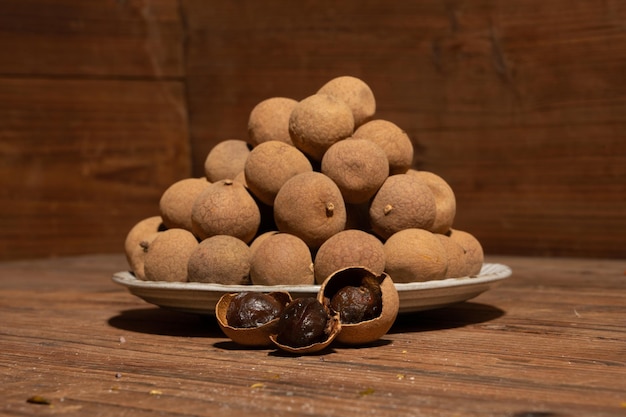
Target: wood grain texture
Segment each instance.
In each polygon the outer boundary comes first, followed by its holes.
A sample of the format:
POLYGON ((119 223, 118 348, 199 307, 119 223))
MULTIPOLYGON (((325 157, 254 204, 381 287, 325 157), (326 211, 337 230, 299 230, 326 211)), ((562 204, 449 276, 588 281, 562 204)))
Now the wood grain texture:
POLYGON ((626 406, 626 335, 623 324, 626 308, 623 290, 624 261, 506 257, 490 257, 487 261, 508 264, 514 275, 499 286, 470 301, 445 308, 401 316, 379 343, 359 348, 339 347, 313 356, 293 357, 268 349, 242 349, 225 339, 214 320, 155 308, 110 281, 113 272, 127 268, 123 255, 105 255, 0 263, 0 313, 4 323, 0 332, 0 382, 3 388, 2 416, 34 415, 163 416, 220 416, 245 415, 272 416, 344 416, 348 415, 407 416, 597 416, 605 417, 622 415, 626 406), (36 395, 46 398, 51 405, 31 404, 26 400, 36 395))
POLYGON ((177 0, 113 0, 90 2, 71 0, 3 0, 0 6, 0 75, 22 75, 48 77, 101 77, 180 78, 184 77, 183 34, 177 0))
POLYGON ((99 252, 118 252, 129 229, 140 219, 157 214, 160 194, 174 181, 190 175, 187 111, 185 96, 182 25, 176 0, 82 2, 78 1, 9 0, 0 2, 0 259, 25 258, 99 252))
POLYGON ((622 81, 626 68, 626 32, 622 29, 626 13, 625 2, 595 0, 514 2, 493 0, 386 3, 378 1, 340 2, 302 2, 287 4, 277 1, 241 4, 221 3, 208 7, 204 1, 181 0, 188 25, 188 51, 187 72, 194 173, 199 174, 208 151, 220 140, 246 137, 247 118, 254 105, 267 97, 284 96, 301 99, 311 94, 332 77, 348 74, 362 78, 372 87, 378 102, 377 117, 394 121, 412 137, 416 150, 415 167, 440 174, 451 184, 459 199, 456 227, 474 233, 489 253, 626 257, 626 84, 622 81))

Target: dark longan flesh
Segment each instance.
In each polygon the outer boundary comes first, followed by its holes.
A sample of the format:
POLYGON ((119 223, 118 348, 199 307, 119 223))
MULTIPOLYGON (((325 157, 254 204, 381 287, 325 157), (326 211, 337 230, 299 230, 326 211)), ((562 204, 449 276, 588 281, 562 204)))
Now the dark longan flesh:
POLYGON ((365 278, 360 286, 347 286, 342 288, 334 295, 330 301, 330 308, 334 311, 339 313, 341 322, 352 324, 357 323, 375 318, 381 314, 382 308, 382 296, 380 287, 376 281, 370 278, 365 278))
POLYGON ((256 292, 243 292, 238 294, 233 298, 228 306, 226 319, 229 326, 237 328, 251 328, 258 327, 270 321, 279 317, 283 309, 283 305, 275 298, 267 294, 256 292))
POLYGON ((325 341, 328 333, 327 327, 329 319, 328 312, 324 306, 315 297, 302 297, 294 300, 286 307, 281 315, 278 325, 278 329, 277 340, 280 344, 295 348, 307 346, 325 341))

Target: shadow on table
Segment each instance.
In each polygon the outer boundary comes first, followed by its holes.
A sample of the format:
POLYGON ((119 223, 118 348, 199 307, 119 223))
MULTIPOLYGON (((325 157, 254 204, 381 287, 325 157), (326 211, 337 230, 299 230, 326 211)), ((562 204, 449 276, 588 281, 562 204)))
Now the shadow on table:
POLYGON ((124 310, 119 315, 112 317, 108 320, 108 324, 119 329, 140 333, 159 335, 191 337, 224 337, 214 317, 185 313, 156 307, 154 308, 147 308, 124 310))
POLYGON ((403 314, 399 315, 389 333, 396 333, 419 332, 458 328, 488 322, 504 315, 504 311, 490 305, 472 302, 463 302, 460 303, 436 309, 403 314))

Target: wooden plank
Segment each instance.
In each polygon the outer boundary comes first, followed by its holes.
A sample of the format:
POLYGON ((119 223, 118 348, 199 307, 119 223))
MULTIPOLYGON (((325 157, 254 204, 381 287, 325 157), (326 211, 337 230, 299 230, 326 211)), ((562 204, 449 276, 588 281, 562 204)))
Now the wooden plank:
POLYGON ((450 182, 458 195, 457 227, 477 234, 488 253, 551 254, 597 257, 626 257, 626 133, 626 84, 622 83, 626 65, 626 34, 621 26, 626 16, 626 3, 614 1, 495 1, 451 2, 429 1, 386 4, 376 1, 296 3, 273 1, 240 5, 221 3, 208 8, 201 0, 183 0, 183 9, 188 25, 188 84, 194 173, 200 174, 205 156, 216 142, 231 138, 245 138, 248 114, 256 103, 271 96, 305 98, 333 76, 348 74, 363 78, 372 88, 378 100, 378 117, 391 120, 408 132, 416 147, 415 167, 438 173, 450 182))
POLYGON ((184 76, 183 35, 177 0, 142 0, 85 2, 69 0, 3 0, 0 4, 0 75, 57 76, 121 77, 180 78, 184 76))
POLYGON ((162 192, 173 182, 190 175, 189 148, 187 137, 187 117, 183 84, 176 81, 162 82, 100 80, 49 80, 0 78, 0 207, 0 259, 54 255, 105 252, 118 252, 129 229, 138 220, 158 213, 158 201, 162 192))
POLYGON ((624 329, 623 260, 602 260, 492 257, 487 260, 509 265, 515 274, 498 287, 462 304, 401 316, 380 343, 358 348, 338 347, 318 355, 295 357, 267 349, 242 349, 229 342, 212 319, 155 308, 110 282, 111 273, 127 267, 121 254, 0 263, 0 287, 0 312, 4 321, 0 341, 0 376, 4 397, 0 413, 7 416, 30 415, 36 413, 67 415, 208 416, 246 415, 271 416, 338 416, 368 414, 387 416, 525 416, 536 415, 609 417, 623 414, 626 388, 624 353, 624 329), (50 405, 29 404, 26 400, 37 394, 51 401, 50 405))

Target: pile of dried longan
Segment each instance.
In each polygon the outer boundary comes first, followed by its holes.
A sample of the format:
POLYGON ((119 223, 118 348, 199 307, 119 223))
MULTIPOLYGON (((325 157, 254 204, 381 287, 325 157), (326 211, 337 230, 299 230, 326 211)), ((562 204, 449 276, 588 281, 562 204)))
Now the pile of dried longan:
POLYGON ((371 88, 359 78, 343 76, 332 79, 312 95, 300 101, 282 97, 273 97, 256 104, 249 116, 247 140, 231 139, 220 142, 209 153, 205 162, 205 177, 183 179, 171 185, 161 196, 158 215, 142 220, 131 229, 126 239, 125 250, 130 267, 138 279, 158 281, 187 281, 226 284, 292 285, 321 283, 335 271, 352 266, 363 266, 377 274, 387 273, 396 284, 477 275, 482 267, 483 251, 477 239, 469 233, 452 228, 457 206, 453 190, 439 175, 411 168, 414 149, 409 135, 391 121, 374 118, 376 103, 371 88))

